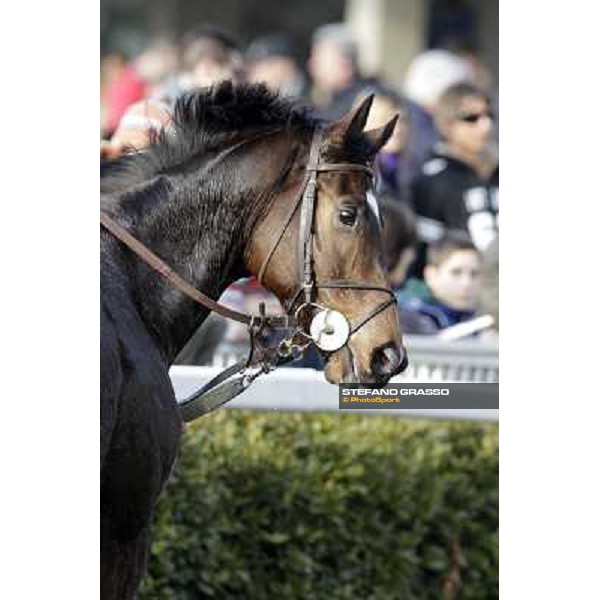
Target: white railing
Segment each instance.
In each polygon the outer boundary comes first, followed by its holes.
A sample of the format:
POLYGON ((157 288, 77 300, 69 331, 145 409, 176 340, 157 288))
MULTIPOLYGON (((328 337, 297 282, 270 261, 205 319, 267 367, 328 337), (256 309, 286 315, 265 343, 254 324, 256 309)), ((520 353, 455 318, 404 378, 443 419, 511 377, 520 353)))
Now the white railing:
MULTIPOLYGON (((409 356, 409 368, 400 376, 400 380, 414 382, 445 382, 443 381, 492 383, 499 381, 499 351, 497 342, 486 342, 478 340, 443 341, 429 336, 405 336, 404 340, 409 356)), ((228 367, 248 354, 248 343, 223 343, 218 348, 213 360, 212 367, 228 367)))
MULTIPOLYGON (((497 343, 467 340, 455 342, 443 342, 434 338, 416 337, 406 337, 405 341, 409 355, 410 366, 402 375, 391 380, 399 382, 497 382, 499 373, 497 343)), ((274 372, 259 378, 251 388, 229 403, 226 407, 256 410, 301 412, 338 411, 338 387, 326 382, 322 372, 301 368, 280 368, 274 372)), ((184 399, 215 375, 224 367, 236 361, 248 351, 245 345, 224 344, 220 347, 215 357, 215 365, 207 367, 174 366, 170 371, 177 399, 184 399)), ((360 410, 362 414, 404 416, 443 419, 498 421, 498 410, 480 409, 392 409, 360 410)))

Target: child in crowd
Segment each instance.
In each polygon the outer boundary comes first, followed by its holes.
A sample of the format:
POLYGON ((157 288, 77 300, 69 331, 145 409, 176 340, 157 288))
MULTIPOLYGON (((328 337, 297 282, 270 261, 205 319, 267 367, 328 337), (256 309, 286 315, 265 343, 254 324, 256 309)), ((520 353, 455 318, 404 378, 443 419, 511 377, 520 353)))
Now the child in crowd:
POLYGON ((423 281, 410 279, 397 295, 403 332, 409 334, 436 334, 443 329, 474 318, 476 314, 482 286, 482 256, 468 236, 460 232, 450 232, 441 239, 431 244, 428 249, 423 281))

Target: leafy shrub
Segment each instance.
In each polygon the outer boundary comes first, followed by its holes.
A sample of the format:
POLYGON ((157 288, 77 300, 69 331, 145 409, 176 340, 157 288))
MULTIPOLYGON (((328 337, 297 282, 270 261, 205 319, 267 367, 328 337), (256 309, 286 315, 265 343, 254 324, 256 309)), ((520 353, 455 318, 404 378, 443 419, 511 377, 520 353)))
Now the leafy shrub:
POLYGON ((418 421, 352 414, 279 414, 221 410, 194 423, 184 435, 181 452, 167 489, 157 507, 149 572, 143 583, 141 597, 145 600, 196 600, 202 598, 369 600, 390 599, 486 599, 498 597, 498 427, 493 425, 418 421))

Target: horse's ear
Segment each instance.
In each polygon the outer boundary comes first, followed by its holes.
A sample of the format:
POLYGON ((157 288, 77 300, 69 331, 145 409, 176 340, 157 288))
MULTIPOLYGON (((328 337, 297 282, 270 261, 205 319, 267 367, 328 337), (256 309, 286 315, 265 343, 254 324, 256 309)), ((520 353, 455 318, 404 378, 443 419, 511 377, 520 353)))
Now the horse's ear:
POLYGON ((400 115, 395 115, 388 123, 381 127, 364 132, 364 136, 368 138, 372 145, 375 152, 379 151, 388 141, 392 134, 400 115))
POLYGON ((370 109, 374 99, 374 94, 370 94, 355 108, 350 111, 338 121, 335 124, 337 130, 343 133, 344 137, 350 137, 359 136, 362 132, 367 121, 370 109))

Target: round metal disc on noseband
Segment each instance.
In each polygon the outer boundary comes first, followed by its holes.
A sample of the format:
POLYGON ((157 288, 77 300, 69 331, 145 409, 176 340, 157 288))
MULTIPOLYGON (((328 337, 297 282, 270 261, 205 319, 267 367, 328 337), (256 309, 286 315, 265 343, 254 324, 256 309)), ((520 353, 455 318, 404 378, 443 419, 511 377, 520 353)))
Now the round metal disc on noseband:
POLYGON ((350 331, 350 326, 347 320, 343 314, 334 310, 326 309, 314 315, 310 327, 310 334, 313 339, 316 346, 320 349, 327 352, 333 352, 343 347, 346 343, 349 337, 350 331))

